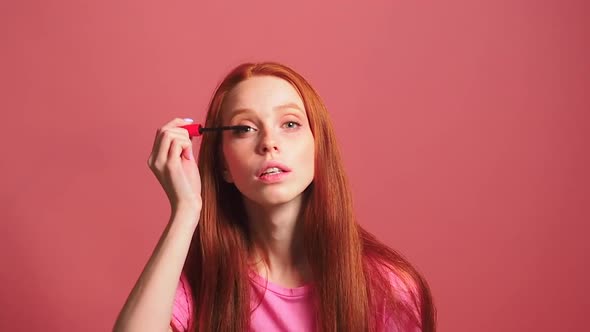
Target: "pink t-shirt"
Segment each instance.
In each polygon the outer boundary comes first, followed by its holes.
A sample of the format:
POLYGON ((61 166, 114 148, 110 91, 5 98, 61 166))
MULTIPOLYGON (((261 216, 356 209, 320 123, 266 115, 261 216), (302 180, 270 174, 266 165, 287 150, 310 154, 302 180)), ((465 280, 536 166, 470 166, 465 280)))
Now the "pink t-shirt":
MULTIPOLYGON (((260 303, 252 313, 250 331, 257 332, 290 331, 296 332, 309 331, 315 331, 315 315, 313 308, 312 288, 308 285, 295 288, 287 288, 274 284, 255 273, 251 273, 250 283, 252 295, 259 299, 264 295, 262 301, 257 300, 256 304, 260 303)), ((175 332, 187 332, 193 307, 190 287, 184 274, 182 274, 178 286, 174 302, 171 324, 175 332)), ((412 324, 407 318, 389 319, 380 312, 377 316, 383 318, 379 331, 398 332, 420 332, 419 328, 412 324)), ((400 289, 402 298, 408 299, 408 293, 400 289)), ((394 280, 396 286, 401 284, 394 280)))

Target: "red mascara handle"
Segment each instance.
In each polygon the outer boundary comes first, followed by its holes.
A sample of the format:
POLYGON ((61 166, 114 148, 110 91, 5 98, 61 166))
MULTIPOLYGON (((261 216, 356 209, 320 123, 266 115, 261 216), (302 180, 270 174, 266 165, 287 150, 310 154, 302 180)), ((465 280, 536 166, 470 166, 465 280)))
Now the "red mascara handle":
POLYGON ((194 137, 199 136, 202 134, 200 129, 202 128, 201 124, 188 124, 190 125, 185 125, 180 127, 183 128, 187 130, 190 138, 194 137))

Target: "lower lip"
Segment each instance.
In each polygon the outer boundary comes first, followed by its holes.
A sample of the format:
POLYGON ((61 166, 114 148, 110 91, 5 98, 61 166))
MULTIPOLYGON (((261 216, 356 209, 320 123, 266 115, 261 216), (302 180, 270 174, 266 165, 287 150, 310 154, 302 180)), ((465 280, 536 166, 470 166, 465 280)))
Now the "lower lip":
POLYGON ((268 174, 261 176, 257 178, 262 182, 268 184, 277 183, 283 181, 284 179, 290 172, 282 172, 278 173, 268 174))

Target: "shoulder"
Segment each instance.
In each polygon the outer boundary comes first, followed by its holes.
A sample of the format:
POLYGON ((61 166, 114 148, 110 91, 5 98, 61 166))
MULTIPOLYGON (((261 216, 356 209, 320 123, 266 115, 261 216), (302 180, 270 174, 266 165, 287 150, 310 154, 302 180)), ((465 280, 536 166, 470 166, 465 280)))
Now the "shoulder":
POLYGON ((374 279, 378 276, 381 281, 382 281, 381 286, 392 292, 394 297, 406 304, 416 304, 420 297, 421 292, 418 279, 409 272, 400 267, 394 266, 391 264, 381 262, 377 262, 372 267, 373 271, 372 274, 374 279))
POLYGON ((373 297, 377 322, 382 327, 377 330, 400 331, 420 331, 419 327, 421 319, 421 294, 420 283, 412 273, 403 269, 403 267, 381 262, 377 262, 372 266, 371 279, 373 297))

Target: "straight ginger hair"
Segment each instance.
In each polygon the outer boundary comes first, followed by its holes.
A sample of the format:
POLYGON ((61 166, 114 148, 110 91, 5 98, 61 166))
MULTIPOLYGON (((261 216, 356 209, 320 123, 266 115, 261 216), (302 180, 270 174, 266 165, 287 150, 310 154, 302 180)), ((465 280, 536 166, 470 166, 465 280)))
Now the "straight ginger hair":
MULTIPOLYGON (((378 324, 375 312, 385 311, 394 321, 399 316, 412 321, 425 332, 436 331, 436 313, 428 283, 404 257, 378 240, 358 224, 354 215, 351 192, 344 170, 334 131, 326 108, 318 94, 304 78, 292 69, 277 62, 244 63, 231 71, 218 87, 209 105, 205 123, 206 127, 222 126, 221 114, 225 96, 240 82, 254 76, 273 76, 286 80, 297 90, 303 101, 315 143, 314 179, 305 191, 300 219, 306 244, 305 256, 311 269, 317 328, 321 331, 376 331, 378 324), (406 301, 402 300, 392 283, 392 275, 410 295, 406 301)), ((189 331, 248 331, 253 300, 252 301, 249 286, 249 254, 253 248, 247 217, 241 194, 234 185, 225 181, 221 173, 223 168, 222 135, 217 132, 202 136, 198 158, 198 164, 202 181, 202 209, 199 223, 193 237, 184 267, 194 304, 189 331)))

